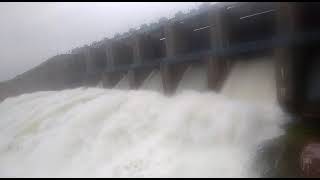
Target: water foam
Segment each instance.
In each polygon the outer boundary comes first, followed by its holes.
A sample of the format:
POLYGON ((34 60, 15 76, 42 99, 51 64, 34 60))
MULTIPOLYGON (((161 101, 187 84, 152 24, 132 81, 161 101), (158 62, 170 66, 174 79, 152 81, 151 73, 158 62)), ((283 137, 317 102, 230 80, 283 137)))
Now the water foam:
POLYGON ((177 95, 170 98, 161 94, 162 90, 162 83, 159 71, 154 71, 145 81, 139 91, 127 90, 129 86, 127 75, 123 77, 114 89, 108 90, 100 88, 79 88, 71 90, 39 92, 6 99, 0 105, 0 177, 7 177, 259 177, 258 173, 251 168, 258 146, 266 140, 274 138, 284 133, 280 127, 286 118, 276 102, 273 62, 267 59, 251 61, 240 61, 235 64, 220 94, 213 92, 205 92, 205 77, 203 67, 192 67, 187 70, 179 85, 177 95))
POLYGON ((148 91, 109 90, 94 88, 80 88, 71 90, 44 92, 39 92, 6 99, 0 105, 0 177, 7 177, 253 177, 258 175, 249 169, 258 145, 265 140, 278 136, 283 133, 280 125, 283 121, 283 115, 278 106, 255 105, 241 101, 236 101, 223 95, 212 92, 202 93, 191 91, 186 91, 170 98, 156 92, 148 91))

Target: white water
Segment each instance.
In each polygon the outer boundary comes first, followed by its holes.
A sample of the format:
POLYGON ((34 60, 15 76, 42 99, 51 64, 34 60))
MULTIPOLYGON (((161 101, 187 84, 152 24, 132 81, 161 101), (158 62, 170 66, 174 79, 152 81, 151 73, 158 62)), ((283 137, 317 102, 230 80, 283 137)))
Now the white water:
POLYGON ((252 103, 257 103, 261 104, 266 103, 275 104, 277 103, 276 88, 275 74, 274 61, 268 58, 261 58, 257 59, 252 59, 251 61, 245 60, 236 61, 236 63, 233 68, 224 85, 222 91, 223 94, 233 99, 238 99, 244 101, 248 101, 252 103))
POLYGON ((179 93, 186 90, 194 90, 199 92, 203 92, 207 90, 208 90, 207 85, 206 70, 204 66, 196 65, 192 65, 188 67, 188 68, 185 72, 179 84, 176 92, 179 93))
POLYGON ((128 74, 125 74, 119 82, 115 85, 114 89, 116 89, 129 90, 130 88, 128 76, 128 74))
POLYGON ((159 70, 155 70, 150 73, 150 74, 142 84, 140 88, 142 90, 151 90, 155 91, 160 92, 162 93, 163 91, 163 87, 161 77, 160 71, 159 70))
POLYGON ((100 80, 97 85, 97 88, 103 88, 103 84, 102 80, 100 80))
POLYGON ((230 83, 236 78, 240 80, 243 76, 252 79, 255 83, 252 90, 259 89, 265 82, 255 81, 255 76, 246 76, 237 72, 248 69, 239 65, 227 81, 226 90, 220 95, 212 92, 202 93, 194 91, 185 91, 173 97, 167 97, 157 92, 147 91, 108 90, 95 88, 82 88, 53 92, 40 92, 7 99, 0 104, 0 177, 252 177, 260 176, 251 170, 253 158, 258 145, 265 140, 278 136, 283 133, 279 126, 283 123, 283 115, 279 107, 268 101, 257 104, 238 98, 223 96, 233 94, 230 88, 239 91, 246 88, 239 84, 230 87, 230 83))

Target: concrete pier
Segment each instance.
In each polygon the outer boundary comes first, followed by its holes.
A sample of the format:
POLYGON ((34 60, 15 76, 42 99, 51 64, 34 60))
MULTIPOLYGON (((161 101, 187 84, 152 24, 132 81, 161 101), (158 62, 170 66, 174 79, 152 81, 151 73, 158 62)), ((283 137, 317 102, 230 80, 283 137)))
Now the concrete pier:
MULTIPOLYGON (((209 11, 208 16, 209 23, 210 29, 210 39, 211 49, 214 50, 224 49, 228 48, 230 38, 228 28, 229 30, 228 24, 225 17, 226 15, 227 7, 223 8, 216 7, 218 8, 209 11)), ((231 62, 229 57, 223 54, 214 54, 209 56, 207 60, 207 75, 208 85, 209 89, 216 91, 220 90, 225 79, 231 67, 231 62)))
POLYGON ((277 3, 277 36, 289 39, 292 43, 285 44, 279 47, 275 48, 275 54, 278 64, 276 69, 278 74, 277 77, 278 95, 279 101, 289 112, 311 118, 320 116, 320 112, 319 108, 320 102, 319 94, 320 90, 319 86, 320 78, 319 74, 320 66, 318 62, 319 56, 318 48, 320 42, 315 40, 319 37, 315 35, 320 29, 320 25, 316 21, 320 16, 320 3, 277 3))

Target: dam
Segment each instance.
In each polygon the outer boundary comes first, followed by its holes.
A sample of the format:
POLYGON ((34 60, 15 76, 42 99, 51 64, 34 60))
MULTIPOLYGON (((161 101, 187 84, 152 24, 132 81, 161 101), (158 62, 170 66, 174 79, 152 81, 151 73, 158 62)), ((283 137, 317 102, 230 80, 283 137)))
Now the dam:
POLYGON ((59 90, 84 86, 94 87, 98 84, 105 88, 112 88, 116 87, 123 88, 128 84, 127 89, 136 89, 143 88, 142 83, 156 73, 160 75, 159 86, 166 95, 171 95, 180 90, 176 88, 184 75, 190 76, 190 71, 198 71, 197 75, 198 79, 186 84, 187 87, 219 92, 234 65, 240 62, 251 61, 258 59, 268 59, 273 64, 277 100, 287 112, 303 117, 317 118, 319 113, 317 109, 319 101, 319 79, 317 73, 319 66, 316 60, 318 56, 316 49, 319 37, 318 32, 318 24, 310 20, 318 17, 318 3, 283 3, 265 2, 261 3, 250 2, 246 3, 228 3, 204 4, 196 10, 192 10, 188 13, 177 13, 173 19, 161 18, 158 23, 153 23, 149 25, 144 24, 138 29, 130 29, 127 33, 117 34, 112 38, 93 43, 80 48, 73 49, 70 54, 59 55, 31 70, 18 76, 12 80, 0 84, 0 99, 25 93, 47 90, 59 90))
MULTIPOLYGON (((319 118, 319 65, 317 61, 318 25, 314 20, 319 17, 320 3, 306 3, 245 2, 233 3, 204 4, 197 9, 186 14, 178 12, 173 19, 161 18, 158 23, 143 25, 138 30, 132 29, 125 33, 74 50, 69 54, 60 55, 21 75, 10 81, 0 84, 0 96, 3 100, 0 104, 0 177, 265 177, 281 176, 288 177, 308 177, 300 166, 305 165, 299 149, 296 154, 290 155, 292 145, 283 148, 282 137, 287 137, 288 132, 284 127, 289 120, 297 118, 309 122, 319 118), (257 154, 262 153, 261 146, 269 143, 274 153, 256 164, 257 154), (265 168, 263 162, 272 161, 270 167, 265 168), (293 158, 293 163, 279 160, 293 158), (57 59, 64 63, 59 64, 57 59)), ((264 153, 269 148, 262 148, 264 153)))

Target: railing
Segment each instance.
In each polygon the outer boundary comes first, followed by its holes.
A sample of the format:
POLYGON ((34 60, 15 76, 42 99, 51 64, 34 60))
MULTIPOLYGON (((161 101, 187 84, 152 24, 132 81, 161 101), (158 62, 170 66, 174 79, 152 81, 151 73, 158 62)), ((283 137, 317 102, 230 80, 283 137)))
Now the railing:
POLYGON ((131 69, 155 68, 160 66, 161 63, 168 64, 176 64, 190 62, 196 62, 201 60, 206 57, 215 56, 219 57, 220 56, 230 56, 242 53, 246 53, 269 49, 291 45, 299 45, 316 41, 320 41, 320 30, 309 32, 303 32, 295 33, 291 35, 283 35, 280 37, 276 36, 270 39, 266 40, 260 40, 242 43, 237 44, 229 47, 221 48, 213 48, 208 50, 204 50, 192 53, 189 53, 172 57, 157 58, 153 59, 148 59, 144 62, 139 64, 123 65, 116 66, 112 68, 107 68, 106 72, 114 72, 127 71, 131 69))

